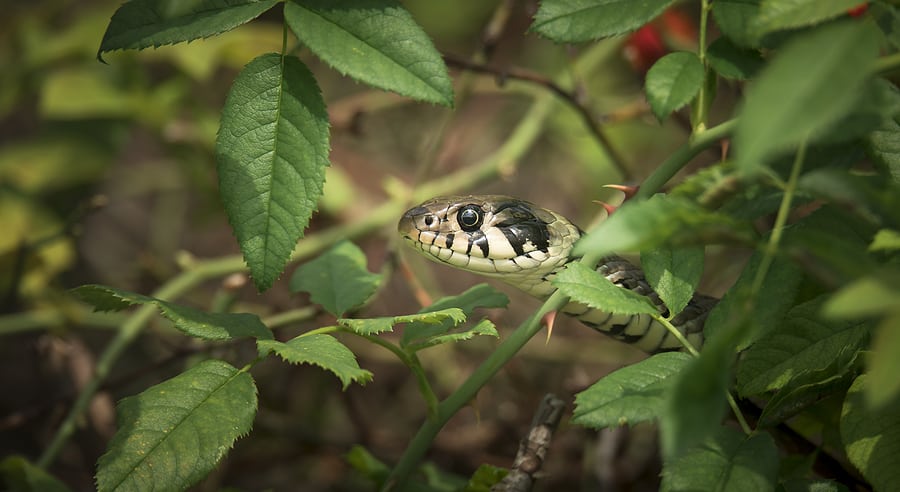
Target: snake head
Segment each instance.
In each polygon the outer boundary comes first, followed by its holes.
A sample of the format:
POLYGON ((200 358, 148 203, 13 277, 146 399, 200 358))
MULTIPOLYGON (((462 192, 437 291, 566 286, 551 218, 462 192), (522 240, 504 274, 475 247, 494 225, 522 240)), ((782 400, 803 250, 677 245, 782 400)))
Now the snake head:
POLYGON ((546 282, 546 277, 568 261, 570 250, 581 231, 564 217, 523 200, 501 195, 469 195, 440 197, 429 200, 407 211, 399 220, 398 231, 413 247, 432 260, 484 275, 495 276, 532 293, 535 286, 546 282))

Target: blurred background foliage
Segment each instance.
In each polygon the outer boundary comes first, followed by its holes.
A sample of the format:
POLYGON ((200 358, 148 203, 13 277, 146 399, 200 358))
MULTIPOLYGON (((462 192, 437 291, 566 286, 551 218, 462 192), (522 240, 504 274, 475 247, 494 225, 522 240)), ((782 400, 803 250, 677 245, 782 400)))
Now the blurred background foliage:
MULTIPOLYGON (((237 254, 238 250, 217 197, 213 146, 223 100, 237 70, 259 54, 280 50, 283 31, 278 7, 248 24, 214 38, 159 49, 111 53, 102 64, 95 56, 106 26, 119 1, 40 0, 6 5, 0 28, 0 318, 0 454, 38 455, 81 386, 90 378, 94 358, 123 317, 92 313, 66 296, 66 289, 86 283, 102 283, 139 292, 149 292, 195 258, 237 254)), ((391 193, 450 172, 489 154, 501 144, 534 95, 548 88, 502 77, 505 70, 528 70, 548 79, 562 75, 576 80, 575 96, 596 116, 611 147, 605 149, 570 106, 559 103, 537 146, 511 172, 473 192, 495 192, 519 196, 564 213, 585 227, 598 208, 590 201, 617 199, 604 183, 637 183, 690 134, 684 115, 659 123, 649 112, 642 93, 643 74, 655 59, 674 49, 695 49, 696 11, 674 9, 635 34, 602 42, 593 52, 603 58, 596 73, 574 73, 570 62, 581 48, 560 46, 526 33, 536 1, 404 1, 442 53, 460 60, 485 60, 498 74, 473 74, 450 64, 458 96, 452 111, 371 90, 337 74, 300 49, 299 54, 314 71, 327 101, 332 124, 332 166, 312 231, 358 218, 391 193)), ((347 340, 377 379, 367 387, 340 392, 336 379, 318 370, 266 362, 253 372, 262 389, 260 411, 252 437, 240 441, 227 460, 199 489, 212 489, 224 484, 256 489, 353 490, 360 486, 342 457, 352 443, 362 444, 383 457, 396 457, 420 422, 424 408, 406 371, 377 348, 347 340)), ((434 457, 443 469, 467 471, 484 462, 507 466, 534 407, 548 389, 562 394, 564 400, 610 370, 639 357, 638 353, 565 321, 549 345, 540 339, 478 396, 474 411, 457 416, 435 444, 434 457)), ((113 402, 174 374, 202 350, 249 350, 253 347, 202 347, 157 323, 130 350, 53 471, 76 490, 91 489, 95 463, 114 427, 113 402)), ((631 473, 633 483, 643 471, 582 469, 587 456, 611 452, 584 442, 585 430, 567 429, 551 459, 546 490, 631 473)), ((212 310, 222 295, 239 297, 239 309, 266 315, 308 305, 308 299, 288 296, 285 278, 263 296, 238 279, 192 293, 184 302, 212 310)), ((495 342, 478 340, 462 347, 446 346, 429 353, 438 389, 448 393, 495 342)), ((362 315, 371 316, 414 312, 418 307, 402 276, 396 275, 362 315)), ((390 228, 361 240, 373 269, 390 268, 395 232, 390 228)), ((417 265, 433 273, 422 281, 431 292, 452 294, 478 281, 473 276, 417 265)), ((513 309, 498 314, 500 327, 512 327, 529 313, 536 302, 511 292, 513 309)), ((726 261, 707 267, 719 273, 707 290, 714 294, 728 286, 739 266, 726 261)), ((730 114, 734 88, 722 84, 712 114, 713 124, 730 114)), ((624 444, 621 453, 652 455, 654 432, 634 434, 648 443, 624 444)), ((314 319, 288 328, 299 332, 317 326, 314 319)), ((652 490, 657 482, 653 471, 644 477, 652 490)))

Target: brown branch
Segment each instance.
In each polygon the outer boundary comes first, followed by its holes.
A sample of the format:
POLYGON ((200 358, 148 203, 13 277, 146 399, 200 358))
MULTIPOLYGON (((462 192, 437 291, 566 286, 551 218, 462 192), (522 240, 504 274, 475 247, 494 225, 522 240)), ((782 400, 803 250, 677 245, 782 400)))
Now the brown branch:
POLYGON ((558 425, 565 407, 565 403, 553 394, 546 394, 535 414, 532 425, 526 438, 521 441, 513 466, 508 475, 491 488, 491 492, 527 492, 531 490, 535 481, 535 476, 540 470, 546 457, 553 433, 558 425))

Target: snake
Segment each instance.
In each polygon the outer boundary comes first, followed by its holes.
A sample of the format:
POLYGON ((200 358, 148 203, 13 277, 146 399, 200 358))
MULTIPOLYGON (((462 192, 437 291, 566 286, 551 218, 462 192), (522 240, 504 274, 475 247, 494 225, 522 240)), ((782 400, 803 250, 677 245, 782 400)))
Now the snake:
MULTIPOLYGON (((398 232, 413 248, 431 260, 462 270, 498 279, 543 301, 557 290, 552 281, 569 263, 580 258, 571 252, 575 243, 585 232, 562 215, 524 200, 504 195, 461 195, 432 198, 406 211, 398 221, 398 232)), ((578 319, 581 323, 650 354, 684 349, 684 345, 665 325, 649 314, 621 314, 606 312, 572 300, 560 310, 578 319)), ((610 255, 600 259, 595 267, 596 271, 617 286, 647 297, 663 317, 669 318, 669 310, 658 294, 653 290, 640 267, 617 255, 610 255)), ((695 293, 685 308, 668 321, 697 349, 703 344, 703 325, 708 314, 717 301, 715 298, 695 293)))

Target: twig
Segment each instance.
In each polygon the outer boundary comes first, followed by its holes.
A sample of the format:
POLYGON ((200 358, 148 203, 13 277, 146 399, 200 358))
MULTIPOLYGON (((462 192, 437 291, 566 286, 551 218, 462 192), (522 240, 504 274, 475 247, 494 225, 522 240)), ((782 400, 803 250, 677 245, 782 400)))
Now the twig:
POLYGON ((559 423, 565 407, 565 403, 553 394, 547 394, 543 399, 534 416, 528 435, 521 442, 511 470, 500 482, 491 488, 491 492, 527 492, 531 490, 536 480, 535 476, 540 470, 546 457, 553 434, 559 423))

